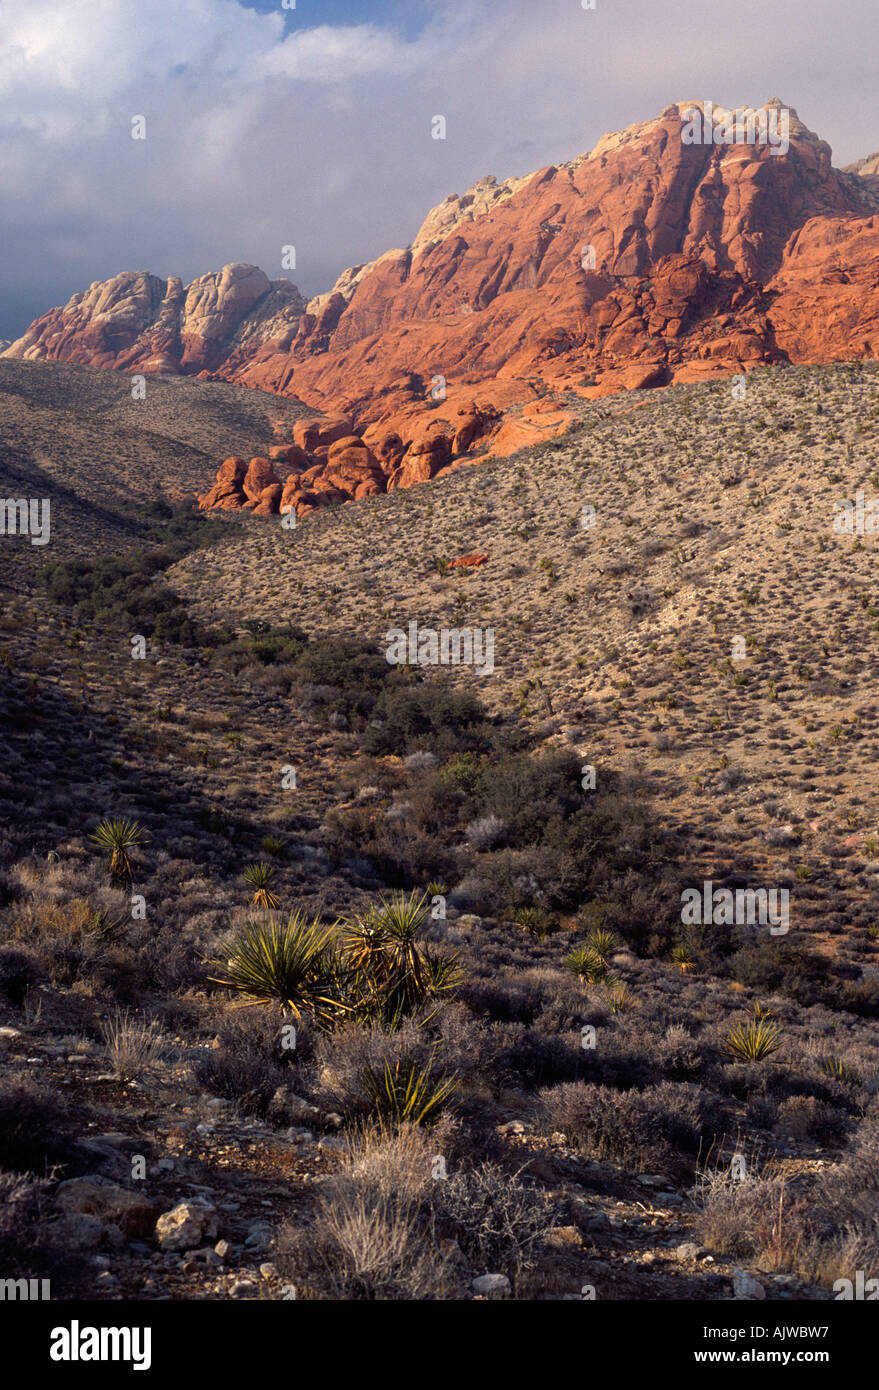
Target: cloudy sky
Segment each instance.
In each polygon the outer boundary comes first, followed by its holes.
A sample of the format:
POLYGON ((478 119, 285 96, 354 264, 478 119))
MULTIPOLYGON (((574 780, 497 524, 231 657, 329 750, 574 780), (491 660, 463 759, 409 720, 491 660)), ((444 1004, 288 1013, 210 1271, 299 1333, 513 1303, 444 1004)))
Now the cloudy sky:
POLYGON ((832 145, 838 165, 879 149, 875 72, 879 18, 876 0, 730 0, 712 4, 666 0, 597 0, 589 11, 573 0, 348 0, 250 0, 0 0, 0 337, 16 337, 34 316, 92 282, 130 268, 191 278, 233 260, 254 262, 274 278, 282 274, 281 247, 295 244, 298 269, 288 274, 306 295, 327 289, 342 268, 411 242, 428 208, 489 172, 501 178, 570 158, 590 148, 601 134, 656 115, 672 100, 704 97, 731 106, 780 97, 832 145), (447 121, 445 141, 431 139, 431 120, 440 113, 447 121), (146 140, 131 139, 133 116, 146 117, 146 140))

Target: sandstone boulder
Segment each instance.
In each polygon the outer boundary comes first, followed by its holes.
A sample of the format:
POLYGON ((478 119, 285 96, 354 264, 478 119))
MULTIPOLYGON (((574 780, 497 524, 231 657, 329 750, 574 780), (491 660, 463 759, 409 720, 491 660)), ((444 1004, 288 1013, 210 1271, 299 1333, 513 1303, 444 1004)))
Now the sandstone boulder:
POLYGON ((264 457, 257 456, 251 459, 243 481, 243 490, 247 500, 255 503, 259 502, 264 491, 271 486, 281 484, 270 461, 264 457))
POLYGON ((175 1207, 161 1215, 155 1223, 155 1234, 157 1242, 164 1251, 177 1252, 197 1248, 205 1242, 216 1238, 218 1230, 218 1217, 215 1208, 207 1201, 196 1198, 178 1202, 175 1207))

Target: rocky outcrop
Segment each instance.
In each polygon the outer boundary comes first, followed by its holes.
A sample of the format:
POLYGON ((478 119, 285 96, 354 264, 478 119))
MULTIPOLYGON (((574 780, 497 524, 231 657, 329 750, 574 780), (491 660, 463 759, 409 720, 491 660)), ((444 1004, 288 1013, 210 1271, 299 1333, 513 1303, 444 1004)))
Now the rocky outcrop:
POLYGON ((834 170, 828 146, 775 98, 757 112, 678 102, 655 118, 603 137, 587 155, 500 184, 490 177, 433 208, 411 245, 344 271, 330 291, 305 303, 293 284, 237 263, 188 285, 134 271, 96 285, 45 315, 5 351, 11 356, 63 359, 131 370, 197 373, 300 398, 324 416, 298 422, 291 440, 280 442, 248 487, 228 459, 203 505, 273 511, 288 504, 301 511, 422 482, 488 453, 498 456, 566 429, 565 392, 592 396, 720 376, 778 360, 819 361, 877 355, 879 304, 876 157, 834 170), (751 143, 736 136, 747 119, 760 136, 751 143), (269 476, 281 464, 297 476, 269 476))
POLYGON ((236 361, 247 361, 256 349, 268 341, 277 344, 296 331, 305 303, 295 286, 283 278, 272 283, 258 267, 237 263, 201 277, 185 288, 177 276, 164 280, 144 272, 123 272, 72 297, 66 306, 49 310, 6 350, 6 355, 32 360, 55 359, 145 373, 198 373, 222 368, 231 375, 236 361))
POLYGON ((790 237, 780 269, 766 287, 772 298, 771 316, 777 337, 792 361, 817 363, 879 356, 879 214, 859 219, 813 218, 790 237))

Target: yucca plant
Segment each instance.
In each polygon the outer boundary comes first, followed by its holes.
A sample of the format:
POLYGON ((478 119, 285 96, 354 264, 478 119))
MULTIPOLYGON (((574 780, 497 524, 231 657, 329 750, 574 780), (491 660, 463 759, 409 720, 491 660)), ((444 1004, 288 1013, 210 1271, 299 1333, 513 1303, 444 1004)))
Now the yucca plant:
POLYGON ((746 1023, 742 1022, 730 1029, 724 1044, 725 1050, 733 1056, 741 1060, 754 1062, 764 1060, 780 1049, 782 1042, 780 1032, 777 1024, 756 1017, 746 1023))
POLYGON ((860 1074, 841 1059, 831 1056, 825 1056, 822 1061, 822 1069, 826 1075, 838 1081, 849 1084, 860 1084, 860 1074))
POLYGON ((589 931, 586 940, 586 945, 605 965, 609 962, 612 956, 619 947, 619 939, 613 931, 598 926, 589 931))
POLYGON ((283 836, 269 834, 262 838, 261 847, 264 853, 268 854, 275 858, 283 858, 286 853, 287 843, 283 836))
POLYGON ((243 877, 246 884, 254 890, 251 900, 251 906, 268 910, 274 910, 280 905, 280 901, 270 890, 273 881, 276 873, 275 867, 263 861, 249 864, 244 870, 243 877))
POLYGON ((514 917, 515 924, 539 941, 543 941, 557 926, 557 921, 552 915, 538 908, 532 907, 522 907, 517 910, 514 917))
POLYGON ((86 923, 86 929, 105 942, 115 942, 122 936, 128 921, 127 915, 114 913, 109 910, 91 908, 86 923))
POLYGON ((129 852, 134 846, 148 842, 148 838, 139 823, 127 818, 105 818, 90 838, 110 854, 108 869, 111 882, 117 886, 130 887, 133 881, 133 867, 129 852))
POLYGON ((452 992, 460 985, 463 975, 459 962, 459 953, 450 951, 439 950, 426 947, 423 954, 428 992, 432 997, 452 992))
POLYGON ((633 1007, 634 999, 628 987, 623 983, 615 983, 607 991, 608 1003, 611 1013, 615 1015, 626 1012, 633 1007))
POLYGON ((577 976, 581 984, 611 984, 615 982, 607 964, 591 946, 587 945, 573 949, 563 960, 561 964, 564 968, 577 976))
POLYGON ((690 947, 683 943, 678 943, 672 949, 671 954, 671 958, 679 968, 682 973, 691 970, 695 967, 695 957, 690 947))
POLYGON ((310 923, 301 910, 289 915, 284 923, 273 917, 245 925, 221 950, 209 966, 213 971, 210 980, 245 996, 245 1004, 265 1005, 275 1001, 298 1017, 306 1012, 320 1027, 329 1028, 343 1015, 350 1012, 344 963, 339 955, 332 932, 316 918, 310 923))
POLYGON ((374 978, 385 975, 386 961, 387 931, 379 913, 374 906, 359 916, 344 922, 342 939, 344 949, 352 967, 357 972, 374 978))
POLYGON ((429 912, 426 895, 413 892, 409 896, 398 892, 381 900, 379 906, 350 924, 343 938, 346 954, 362 982, 364 998, 374 1001, 381 995, 388 1007, 408 1012, 422 1004, 430 994, 430 974, 416 937, 429 912))
POLYGON ((432 1058, 424 1067, 409 1058, 400 1058, 393 1064, 386 1058, 382 1070, 369 1066, 364 1068, 359 1075, 360 1083, 370 1102, 374 1114, 380 1121, 397 1125, 405 1123, 420 1125, 436 1119, 449 1102, 458 1085, 456 1076, 434 1078, 432 1058))

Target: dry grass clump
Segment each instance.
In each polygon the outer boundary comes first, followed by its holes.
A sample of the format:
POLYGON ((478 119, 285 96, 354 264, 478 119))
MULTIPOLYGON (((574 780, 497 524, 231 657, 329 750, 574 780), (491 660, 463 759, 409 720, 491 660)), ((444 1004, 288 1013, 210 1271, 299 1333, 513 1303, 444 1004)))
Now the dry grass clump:
POLYGON ((351 1146, 341 1172, 321 1186, 312 1223, 306 1229, 288 1226, 279 1235, 277 1263, 283 1277, 296 1285, 297 1298, 378 1301, 419 1300, 432 1301, 455 1297, 459 1288, 452 1274, 449 1255, 441 1247, 424 1198, 432 1180, 436 1141, 414 1125, 393 1130, 365 1130, 351 1146))
POLYGON ((102 1024, 102 1035, 110 1063, 117 1078, 123 1082, 140 1078, 163 1054, 165 1043, 160 1026, 156 1020, 148 1020, 136 1017, 127 1011, 118 1011, 102 1024))
POLYGON ((875 1114, 866 1117, 844 1159, 817 1175, 811 1174, 793 1184, 776 1164, 758 1166, 738 1178, 728 1169, 714 1172, 702 1183, 699 1228, 702 1239, 710 1249, 752 1262, 758 1269, 789 1272, 829 1289, 837 1279, 854 1279, 859 1268, 870 1276, 879 1266, 879 1220, 876 1213, 879 1182, 875 1161, 879 1124, 875 1114))

